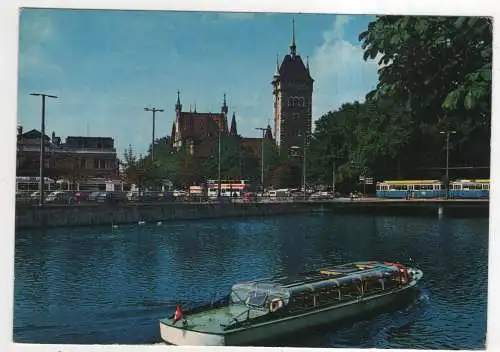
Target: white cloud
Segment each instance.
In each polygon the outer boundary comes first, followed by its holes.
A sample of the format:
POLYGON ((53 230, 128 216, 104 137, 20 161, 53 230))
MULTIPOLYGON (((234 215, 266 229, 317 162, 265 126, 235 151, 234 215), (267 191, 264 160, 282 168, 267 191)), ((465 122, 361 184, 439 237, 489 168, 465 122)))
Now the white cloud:
POLYGON ((311 74, 315 80, 315 92, 313 98, 313 118, 317 119, 329 111, 333 111, 343 104, 357 100, 364 101, 365 95, 376 86, 378 77, 378 60, 363 61, 363 51, 359 43, 353 44, 344 39, 344 26, 349 23, 351 16, 336 16, 333 28, 323 33, 323 43, 315 51, 310 61, 311 74))

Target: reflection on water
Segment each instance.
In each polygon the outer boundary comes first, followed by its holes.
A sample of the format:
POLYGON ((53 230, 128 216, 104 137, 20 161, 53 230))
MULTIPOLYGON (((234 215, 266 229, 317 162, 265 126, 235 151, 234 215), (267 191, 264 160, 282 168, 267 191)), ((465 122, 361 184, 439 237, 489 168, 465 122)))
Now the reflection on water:
POLYGON ((23 231, 16 234, 14 329, 15 342, 92 344, 103 343, 142 344, 159 342, 158 320, 170 314, 178 301, 185 306, 211 300, 225 293, 233 283, 278 274, 286 275, 329 264, 338 264, 353 260, 386 259, 413 263, 424 271, 423 287, 419 297, 411 306, 370 317, 356 323, 295 336, 276 343, 283 346, 408 348, 471 349, 484 348, 486 327, 487 293, 488 219, 484 218, 462 219, 344 215, 319 213, 307 215, 281 216, 266 218, 179 222, 157 225, 67 229, 40 231, 23 231))

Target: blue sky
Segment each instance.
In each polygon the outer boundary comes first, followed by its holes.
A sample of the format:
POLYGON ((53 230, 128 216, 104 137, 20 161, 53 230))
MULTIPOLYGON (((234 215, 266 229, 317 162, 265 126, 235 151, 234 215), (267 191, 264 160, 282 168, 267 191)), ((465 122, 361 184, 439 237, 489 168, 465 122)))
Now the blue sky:
MULTIPOLYGON (((49 134, 53 131, 64 138, 70 135, 113 136, 120 158, 129 143, 137 153, 145 153, 151 139, 151 114, 143 111, 144 107, 155 106, 166 110, 156 116, 156 137, 168 135, 175 117, 174 107, 177 89, 181 91, 181 102, 185 111, 196 104, 197 111, 219 112, 224 92, 228 95, 229 113, 236 112, 239 133, 248 137, 258 137, 260 132, 254 129, 272 121, 272 92, 270 83, 276 68, 276 55, 288 54, 291 41, 292 14, 219 13, 195 12, 25 9, 20 14, 18 120, 26 130, 40 127, 40 98, 30 96, 29 92, 43 92, 59 96, 58 100, 48 100, 46 110, 46 127, 49 134)), ((295 14, 297 51, 304 58, 309 55, 311 73, 315 81, 313 97, 313 120, 347 102, 364 99, 364 95, 377 85, 377 61, 364 62, 358 36, 374 16, 348 16, 295 14)))

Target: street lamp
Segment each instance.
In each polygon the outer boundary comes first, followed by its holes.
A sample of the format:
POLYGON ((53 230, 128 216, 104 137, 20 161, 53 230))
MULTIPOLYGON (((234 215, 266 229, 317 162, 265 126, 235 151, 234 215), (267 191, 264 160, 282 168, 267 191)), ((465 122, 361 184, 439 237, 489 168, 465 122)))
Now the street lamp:
POLYGON ((222 197, 221 196, 221 126, 218 126, 218 198, 222 197))
POLYGON ((40 176, 39 185, 40 198, 39 201, 39 206, 43 208, 44 198, 44 170, 45 148, 45 98, 47 97, 56 99, 59 97, 42 93, 30 93, 30 95, 35 96, 41 96, 42 98, 41 126, 41 131, 40 154, 40 165, 39 178, 40 176))
POLYGON ((264 191, 264 148, 265 130, 266 132, 267 128, 254 128, 257 130, 261 130, 262 132, 261 151, 261 181, 262 191, 264 191))
POLYGON ((332 160, 332 196, 335 197, 335 157, 333 157, 332 160))
POLYGON ((301 136, 302 134, 303 140, 303 194, 305 200, 307 195, 306 192, 306 148, 307 138, 307 134, 305 131, 298 135, 301 136))
POLYGON ((449 146, 450 134, 456 134, 456 131, 452 130, 448 130, 444 131, 440 131, 440 134, 446 134, 446 198, 450 197, 449 196, 449 146))
POLYGON ((157 112, 161 112, 165 111, 163 109, 151 108, 144 108, 144 111, 152 112, 153 114, 152 134, 152 140, 151 153, 151 157, 152 163, 154 160, 154 149, 155 131, 155 113, 157 112))

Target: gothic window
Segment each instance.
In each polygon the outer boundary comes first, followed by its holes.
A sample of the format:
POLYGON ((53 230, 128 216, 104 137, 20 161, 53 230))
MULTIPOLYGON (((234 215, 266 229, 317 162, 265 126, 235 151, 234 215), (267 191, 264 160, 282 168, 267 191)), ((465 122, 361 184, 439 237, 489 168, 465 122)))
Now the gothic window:
POLYGON ((289 108, 302 107, 305 105, 305 101, 304 97, 298 97, 294 96, 296 97, 290 97, 288 100, 288 106, 289 108))

